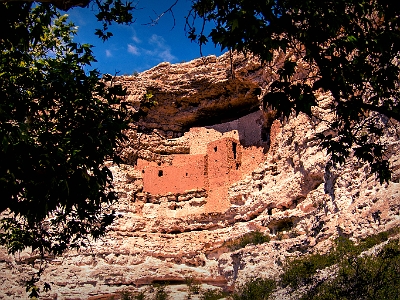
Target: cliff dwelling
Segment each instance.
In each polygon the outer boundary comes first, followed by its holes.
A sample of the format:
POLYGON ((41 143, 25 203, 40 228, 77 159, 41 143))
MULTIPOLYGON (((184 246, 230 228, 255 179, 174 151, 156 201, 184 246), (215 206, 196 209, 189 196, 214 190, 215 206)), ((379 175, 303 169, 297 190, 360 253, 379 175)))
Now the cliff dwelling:
POLYGON ((265 144, 261 139, 262 123, 262 114, 260 110, 233 121, 205 127, 195 127, 178 139, 183 140, 189 144, 190 154, 169 154, 170 160, 163 163, 138 159, 136 169, 142 173, 143 183, 143 192, 153 195, 182 194, 189 191, 205 191, 206 199, 205 209, 207 212, 214 211, 222 211, 231 205, 228 199, 228 190, 231 185, 248 175, 264 160, 264 150, 265 144))

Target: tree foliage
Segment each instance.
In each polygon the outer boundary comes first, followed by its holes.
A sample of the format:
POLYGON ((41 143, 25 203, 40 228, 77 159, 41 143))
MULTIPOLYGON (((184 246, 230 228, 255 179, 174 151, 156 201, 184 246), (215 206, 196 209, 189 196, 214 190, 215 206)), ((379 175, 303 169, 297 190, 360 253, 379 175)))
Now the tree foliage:
POLYGON ((351 243, 342 251, 343 255, 342 259, 339 264, 336 276, 322 282, 319 282, 304 295, 301 299, 316 299, 320 300, 325 299, 395 299, 400 299, 399 291, 400 287, 400 252, 398 239, 390 241, 375 254, 371 255, 357 255, 357 252, 351 243))
POLYGON ((356 244, 343 236, 336 239, 334 248, 325 254, 314 254, 298 258, 288 259, 283 266, 283 272, 280 277, 279 286, 288 287, 293 291, 300 290, 306 291, 299 299, 399 299, 398 291, 400 286, 399 275, 400 261, 399 227, 394 227, 388 231, 367 237, 356 244), (324 271, 318 275, 318 271, 324 271))
POLYGON ((74 25, 67 22, 67 17, 61 15, 53 5, 46 3, 38 4, 13 2, 0 4, 0 97, 0 189, 1 193, 0 212, 2 212, 0 240, 13 253, 29 247, 42 253, 60 254, 69 247, 80 247, 88 237, 97 238, 104 234, 106 226, 112 222, 113 215, 108 206, 118 198, 113 188, 111 171, 104 165, 105 159, 119 160, 114 151, 120 141, 124 140, 123 129, 127 129, 129 113, 122 100, 125 93, 121 86, 115 85, 99 78, 99 72, 95 70, 86 72, 85 68, 94 61, 90 45, 74 43, 73 36, 76 32, 74 25))
POLYGON ((297 60, 290 56, 278 72, 280 78, 271 84, 270 91, 263 99, 265 107, 272 107, 282 116, 287 117, 294 111, 297 115, 300 111, 312 117, 312 108, 316 103, 315 93, 319 90, 329 91, 334 100, 331 106, 336 118, 329 123, 332 134, 321 133, 319 137, 334 163, 343 163, 353 150, 356 157, 370 164, 372 172, 378 175, 381 182, 390 180, 390 168, 385 152, 385 145, 381 138, 393 120, 400 121, 399 86, 400 16, 400 2, 385 0, 339 0, 335 1, 305 0, 273 0, 257 1, 235 0, 196 0, 187 19, 189 37, 202 45, 210 39, 223 48, 252 53, 266 63, 273 61, 274 50, 284 52, 297 50, 297 56, 317 67, 318 71, 314 80, 293 80, 293 75, 299 65, 297 60), (205 30, 207 22, 211 22, 213 29, 207 34, 205 30), (199 30, 195 26, 197 17, 202 20, 199 30))

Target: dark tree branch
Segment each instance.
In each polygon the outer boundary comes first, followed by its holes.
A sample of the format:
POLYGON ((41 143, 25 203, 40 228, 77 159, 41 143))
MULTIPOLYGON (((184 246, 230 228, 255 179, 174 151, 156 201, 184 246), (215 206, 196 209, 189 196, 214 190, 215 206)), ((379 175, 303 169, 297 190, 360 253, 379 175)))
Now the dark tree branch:
POLYGON ((151 21, 149 23, 141 24, 144 25, 148 25, 153 26, 157 25, 159 21, 163 16, 169 12, 172 15, 174 24, 173 25, 171 29, 171 30, 175 27, 176 23, 176 19, 173 11, 173 7, 177 4, 179 0, 176 0, 169 8, 160 14, 158 14, 154 11, 153 11, 157 16, 157 18, 153 20, 153 19, 150 18, 151 21))

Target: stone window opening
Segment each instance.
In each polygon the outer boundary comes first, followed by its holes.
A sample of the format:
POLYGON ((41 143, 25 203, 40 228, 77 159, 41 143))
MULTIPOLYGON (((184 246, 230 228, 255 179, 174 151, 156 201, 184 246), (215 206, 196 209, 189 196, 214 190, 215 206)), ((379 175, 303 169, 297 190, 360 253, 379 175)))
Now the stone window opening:
POLYGON ((232 150, 234 158, 235 161, 237 157, 237 143, 233 142, 232 143, 232 150))
POLYGON ((214 147, 214 152, 217 152, 217 147, 218 146, 214 147))
POLYGON ((163 176, 163 170, 159 170, 158 172, 158 176, 161 177, 163 176))

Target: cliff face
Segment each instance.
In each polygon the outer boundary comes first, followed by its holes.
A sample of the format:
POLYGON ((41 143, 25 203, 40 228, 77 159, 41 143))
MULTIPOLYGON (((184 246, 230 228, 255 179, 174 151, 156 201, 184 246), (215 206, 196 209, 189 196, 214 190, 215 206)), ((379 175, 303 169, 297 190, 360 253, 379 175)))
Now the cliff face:
MULTIPOLYGON (((139 125, 147 129, 145 134, 133 129, 127 133, 130 139, 120 150, 126 164, 111 167, 121 199, 115 207, 118 217, 103 240, 95 241, 90 249, 66 253, 63 257, 50 259, 42 280, 52 284, 52 290, 45 294, 51 299, 85 299, 95 295, 112 294, 127 288, 134 290, 155 282, 184 283, 185 278, 192 277, 204 284, 229 288, 250 276, 278 276, 284 259, 309 253, 326 251, 334 238, 340 234, 353 238, 359 238, 400 225, 400 150, 398 125, 385 137, 393 170, 393 180, 388 184, 380 185, 366 165, 351 159, 338 168, 331 167, 325 153, 319 147, 314 135, 327 129, 325 122, 316 122, 301 114, 283 122, 273 119, 273 113, 259 111, 259 96, 266 92, 277 68, 263 68, 256 59, 234 56, 235 78, 231 76, 229 55, 210 57, 178 65, 162 64, 137 76, 117 78, 128 88, 128 100, 135 106, 149 91, 157 104, 139 125), (261 245, 249 245, 233 252, 225 245, 246 233, 255 230, 270 234, 273 240, 261 245)), ((16 285, 33 270, 26 262, 33 259, 29 252, 10 257, 2 250, 0 260, 3 298, 23 297, 24 289, 16 285)), ((329 120, 329 95, 320 94, 315 112, 323 119, 329 120)), ((312 68, 304 64, 295 76, 304 78, 312 74, 312 68)), ((276 55, 275 65, 282 63, 283 57, 276 55)))

